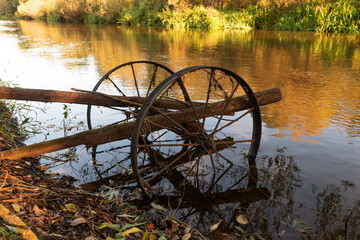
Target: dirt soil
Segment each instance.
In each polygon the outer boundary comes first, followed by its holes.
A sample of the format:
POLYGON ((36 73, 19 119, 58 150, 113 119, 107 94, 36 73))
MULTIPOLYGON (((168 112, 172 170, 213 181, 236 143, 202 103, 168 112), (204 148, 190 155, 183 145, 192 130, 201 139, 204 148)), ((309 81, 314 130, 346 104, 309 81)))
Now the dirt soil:
MULTIPOLYGON (((0 160, 0 203, 23 221, 39 239, 84 239, 88 240, 101 239, 197 239, 205 239, 202 235, 189 225, 174 219, 169 211, 152 201, 144 199, 138 189, 124 189, 124 191, 114 191, 109 187, 104 190, 103 194, 94 194, 79 189, 72 184, 75 179, 65 176, 54 176, 45 172, 44 167, 40 166, 38 158, 27 158, 12 161, 6 160, 0 160)), ((4 106, 0 106, 3 118, 3 123, 10 124, 15 137, 10 140, 3 129, 0 133, 0 149, 4 150, 21 146, 22 144, 21 134, 17 132, 16 122, 6 110, 4 106)), ((10 230, 14 226, 0 217, 0 237, 4 239, 24 239, 20 234, 10 234, 2 229, 10 230)))

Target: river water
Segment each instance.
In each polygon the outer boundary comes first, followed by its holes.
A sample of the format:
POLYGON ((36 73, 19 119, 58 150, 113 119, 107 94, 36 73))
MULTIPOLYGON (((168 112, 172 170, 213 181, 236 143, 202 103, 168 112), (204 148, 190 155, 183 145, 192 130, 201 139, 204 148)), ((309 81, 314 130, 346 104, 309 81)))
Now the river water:
MULTIPOLYGON (((211 65, 229 69, 244 78, 254 91, 260 91, 276 87, 280 88, 283 95, 282 101, 261 108, 263 127, 262 138, 257 163, 259 177, 257 185, 268 189, 271 195, 259 200, 232 199, 226 202, 215 201, 205 208, 188 207, 179 211, 179 216, 188 216, 199 228, 206 229, 223 219, 218 235, 219 239, 223 238, 225 233, 235 236, 242 233, 231 225, 239 226, 248 233, 272 239, 318 239, 322 233, 322 239, 337 239, 346 232, 348 239, 360 239, 360 52, 360 38, 352 35, 330 35, 307 33, 266 31, 244 32, 233 30, 171 30, 159 28, 129 28, 125 27, 69 24, 50 24, 33 21, 0 21, 0 78, 24 88, 67 90, 74 88, 91 90, 102 75, 117 65, 134 60, 147 60, 160 63, 175 71, 195 65, 211 65), (245 215, 251 223, 243 226, 235 220, 238 215, 245 215)), ((27 144, 72 134, 86 129, 86 106, 57 104, 24 103, 22 115, 34 118, 28 129, 38 132, 27 140, 27 144), (69 114, 64 120, 64 112, 69 114)), ((69 175, 77 179, 76 186, 116 174, 120 168, 110 164, 116 162, 117 154, 111 151, 99 158, 100 162, 94 163, 90 150, 80 146, 69 150, 47 155, 41 161, 51 171, 69 175)))

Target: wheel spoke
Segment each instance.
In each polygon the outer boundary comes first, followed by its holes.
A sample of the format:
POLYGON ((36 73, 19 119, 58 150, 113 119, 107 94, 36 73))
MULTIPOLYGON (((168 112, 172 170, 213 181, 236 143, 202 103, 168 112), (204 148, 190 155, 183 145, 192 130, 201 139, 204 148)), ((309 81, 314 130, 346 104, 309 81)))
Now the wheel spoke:
POLYGON ((109 80, 117 90, 117 91, 123 95, 124 96, 126 96, 125 93, 122 92, 120 88, 116 85, 112 79, 109 78, 111 77, 107 77, 107 80, 109 80))
POLYGON ((147 181, 150 182, 155 179, 155 178, 159 176, 165 171, 168 169, 180 159, 188 153, 186 152, 183 153, 179 156, 176 158, 171 162, 164 167, 160 170, 147 181))
POLYGON ((226 102, 222 112, 214 129, 215 132, 218 127, 224 115, 225 111, 229 104, 232 99, 233 96, 235 92, 240 84, 238 82, 237 84, 233 90, 229 98, 226 99, 226 102))
POLYGON ((135 85, 137 93, 137 94, 140 98, 140 95, 137 81, 134 68, 133 64, 131 64, 131 67, 133 75, 135 85))
POLYGON ((253 111, 252 107, 251 109, 250 109, 243 114, 237 118, 235 119, 230 121, 230 122, 218 129, 213 131, 210 135, 212 136, 216 134, 218 132, 226 128, 227 127, 228 127, 234 123, 238 121, 245 116, 253 111))
POLYGON ((149 94, 152 86, 155 86, 156 82, 156 74, 158 70, 158 66, 155 66, 153 75, 152 76, 151 81, 150 81, 148 89, 145 96, 148 97, 149 94))
POLYGON ((206 118, 207 108, 210 96, 211 88, 213 79, 215 74, 215 70, 213 69, 211 69, 210 76, 210 78, 208 86, 208 90, 206 100, 204 113, 203 120, 203 126, 205 126, 205 122, 206 118))

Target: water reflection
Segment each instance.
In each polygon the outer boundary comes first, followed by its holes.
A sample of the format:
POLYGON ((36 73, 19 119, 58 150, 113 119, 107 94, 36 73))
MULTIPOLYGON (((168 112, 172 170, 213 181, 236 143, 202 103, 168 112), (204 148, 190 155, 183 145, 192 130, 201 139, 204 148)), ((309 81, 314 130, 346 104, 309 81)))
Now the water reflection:
MULTIPOLYGON (((235 238, 241 236, 260 236, 266 239, 337 239, 347 237, 347 239, 358 239, 359 235, 358 227, 360 223, 360 201, 356 201, 349 207, 344 204, 342 197, 347 191, 351 191, 356 186, 352 182, 343 180, 339 185, 329 184, 320 190, 314 183, 311 193, 316 200, 315 208, 309 207, 306 203, 297 201, 296 194, 303 185, 295 156, 288 156, 286 148, 280 148, 274 156, 262 156, 258 161, 257 165, 254 163, 250 165, 246 162, 232 166, 230 170, 225 172, 214 185, 208 185, 208 192, 196 187, 190 182, 184 186, 184 176, 179 172, 175 171, 162 175, 174 186, 182 186, 178 193, 166 191, 152 199, 171 210, 178 220, 191 222, 194 227, 208 233, 210 227, 222 220, 216 231, 208 234, 209 239, 224 239, 227 235, 235 238), (313 219, 303 219, 300 212, 314 211, 313 219), (240 224, 239 216, 244 217, 249 220, 249 224, 240 224), (229 181, 233 182, 228 188, 217 187, 216 184, 229 186, 229 181)), ((85 190, 96 191, 103 184, 108 185, 111 180, 113 185, 123 185, 130 178, 120 174, 113 176, 105 177, 100 180, 81 185, 85 190)))
MULTIPOLYGON (((188 66, 206 64, 220 66, 230 69, 240 74, 256 90, 262 90, 274 87, 280 87, 284 97, 283 101, 277 105, 264 108, 264 121, 268 127, 290 132, 285 134, 295 140, 302 140, 307 136, 318 136, 323 134, 323 130, 333 126, 338 126, 348 133, 350 137, 359 137, 360 126, 359 122, 360 70, 360 52, 359 41, 356 36, 326 35, 317 35, 310 33, 298 33, 259 31, 247 33, 234 31, 206 31, 186 30, 182 31, 151 28, 143 28, 137 29, 108 26, 88 26, 69 24, 52 24, 20 21, 21 36, 25 39, 19 43, 21 48, 28 49, 42 49, 39 53, 46 57, 52 58, 57 57, 71 59, 67 64, 78 64, 90 57, 94 57, 98 64, 99 76, 119 64, 133 60, 148 60, 157 61, 176 71, 188 66), (61 56, 54 56, 55 52, 61 56)), ((199 93, 206 92, 205 85, 198 83, 193 83, 199 93)))

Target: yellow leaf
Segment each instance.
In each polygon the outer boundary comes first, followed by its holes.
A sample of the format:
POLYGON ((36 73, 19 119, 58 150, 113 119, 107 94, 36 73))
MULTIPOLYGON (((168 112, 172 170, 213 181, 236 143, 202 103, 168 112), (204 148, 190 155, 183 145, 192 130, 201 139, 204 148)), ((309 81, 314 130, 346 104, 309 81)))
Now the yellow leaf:
POLYGON ((71 203, 69 204, 65 204, 66 209, 71 212, 75 213, 76 212, 76 208, 75 204, 71 203))
POLYGON ((191 237, 191 233, 189 233, 185 234, 182 238, 182 240, 189 240, 191 237))
POLYGON ((47 168, 47 166, 37 166, 36 168, 40 171, 42 172, 46 170, 47 168))
POLYGON ((243 215, 239 215, 236 219, 236 221, 240 224, 241 224, 245 225, 249 223, 249 220, 243 215))
POLYGON ((147 230, 146 231, 143 236, 142 240, 149 240, 149 234, 147 230))
POLYGON ((17 212, 21 211, 20 210, 20 206, 16 205, 17 204, 12 204, 13 209, 17 212))
POLYGON ((0 218, 1 218, 10 225, 11 225, 15 226, 16 230, 22 235, 24 239, 29 240, 38 240, 38 238, 36 236, 26 224, 18 217, 14 214, 11 214, 11 213, 6 207, 1 204, 0 205, 0 218))
POLYGON ((153 240, 157 239, 157 235, 153 233, 152 233, 149 238, 149 240, 153 240))
POLYGON ((173 220, 171 220, 173 223, 178 225, 179 227, 180 225, 177 221, 173 220))
POLYGON ((156 209, 162 211, 167 211, 167 209, 157 204, 153 203, 151 203, 151 206, 156 209))
POLYGON ((122 233, 122 236, 126 236, 132 233, 138 232, 141 231, 138 227, 134 227, 132 228, 127 230, 122 233))

